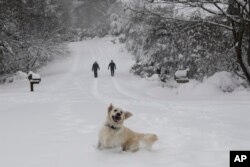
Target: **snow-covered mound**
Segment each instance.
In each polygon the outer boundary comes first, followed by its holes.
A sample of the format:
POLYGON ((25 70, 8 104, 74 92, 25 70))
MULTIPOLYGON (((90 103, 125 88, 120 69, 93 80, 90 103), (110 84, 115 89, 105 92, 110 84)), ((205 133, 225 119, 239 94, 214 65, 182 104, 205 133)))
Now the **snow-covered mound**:
POLYGON ((21 71, 17 71, 14 75, 9 76, 5 76, 1 78, 0 82, 5 83, 11 83, 19 80, 23 80, 27 79, 28 76, 27 73, 21 71))
POLYGON ((145 78, 150 81, 158 81, 159 79, 159 78, 158 74, 154 74, 150 77, 145 78))
MULTIPOLYGON (((191 80, 187 83, 177 83, 173 78, 169 80, 165 83, 161 83, 160 85, 165 87, 166 91, 170 93, 171 92, 178 92, 179 95, 185 95, 189 96, 190 94, 197 95, 214 95, 221 94, 227 92, 232 92, 240 90, 245 90, 244 86, 244 80, 237 76, 229 72, 223 71, 219 72, 218 72, 213 75, 209 77, 204 79, 202 82, 196 80, 190 79, 191 80)), ((147 78, 148 81, 161 82, 157 77, 156 75, 151 76, 153 77, 147 78)))
POLYGON ((229 72, 223 71, 222 72, 218 72, 216 73, 212 76, 208 78, 204 79, 202 88, 204 86, 213 87, 215 89, 225 92, 232 92, 237 89, 240 88, 243 82, 242 79, 235 75, 229 72))
POLYGON ((27 73, 21 71, 17 71, 14 77, 15 77, 16 80, 20 80, 27 79, 27 73))
POLYGON ((232 92, 236 90, 243 89, 242 83, 243 85, 243 80, 241 79, 237 76, 229 72, 223 71, 222 72, 218 72, 211 76, 212 77, 204 78, 203 82, 201 82, 193 80, 190 82, 186 84, 179 85, 177 88, 178 89, 180 93, 192 93, 202 95, 209 95, 207 94, 214 95, 219 94, 225 92, 232 92))

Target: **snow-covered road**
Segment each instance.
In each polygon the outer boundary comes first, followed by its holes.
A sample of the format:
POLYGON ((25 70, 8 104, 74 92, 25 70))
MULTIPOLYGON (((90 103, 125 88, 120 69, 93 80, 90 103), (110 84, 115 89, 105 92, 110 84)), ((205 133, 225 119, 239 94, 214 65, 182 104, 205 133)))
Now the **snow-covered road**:
POLYGON ((229 167, 229 150, 250 150, 250 93, 238 92, 231 94, 225 94, 219 93, 214 95, 190 94, 181 95, 175 91, 160 87, 157 83, 141 79, 129 73, 130 68, 133 63, 132 58, 120 44, 113 44, 109 38, 84 41, 70 44, 71 55, 65 59, 52 63, 40 71, 42 78, 41 84, 35 86, 35 92, 29 92, 28 81, 20 81, 0 86, 0 167, 7 167, 102 167, 106 167, 114 165, 136 167, 154 167, 158 166, 167 167, 229 167), (152 132, 158 134, 160 140, 155 144, 152 151, 142 149, 136 153, 129 153, 116 150, 107 150, 101 151, 96 148, 98 132, 106 116, 106 108, 111 102, 116 106, 126 109, 135 115, 124 123, 132 129, 142 132, 152 132), (91 69, 92 63, 97 60, 101 68, 98 79, 94 79, 91 69), (115 62, 117 67, 116 76, 112 78, 108 69, 108 64, 112 58, 115 62))

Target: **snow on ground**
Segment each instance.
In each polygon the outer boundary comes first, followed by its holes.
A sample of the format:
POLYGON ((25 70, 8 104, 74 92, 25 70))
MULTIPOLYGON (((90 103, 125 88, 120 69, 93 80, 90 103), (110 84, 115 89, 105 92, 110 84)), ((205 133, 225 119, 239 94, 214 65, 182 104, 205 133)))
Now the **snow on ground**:
POLYGON ((122 167, 133 166, 153 167, 158 166, 167 167, 229 167, 229 150, 250 150, 250 144, 250 111, 250 93, 245 91, 225 94, 216 92, 209 93, 197 92, 190 87, 182 90, 191 90, 182 93, 181 89, 169 89, 160 87, 158 83, 139 78, 129 73, 129 69, 133 63, 132 58, 126 51, 121 52, 123 45, 110 43, 111 38, 105 38, 73 43, 69 44, 72 54, 67 59, 52 63, 40 71, 43 80, 39 85, 35 85, 35 92, 29 92, 28 80, 22 80, 9 84, 1 85, 0 90, 0 167, 80 167, 84 166, 93 167, 101 166, 106 167, 117 165, 122 167), (135 153, 122 152, 116 149, 100 151, 96 148, 98 132, 105 118, 107 106, 111 103, 130 111, 135 115, 126 121, 125 125, 139 132, 152 132, 158 134, 160 140, 156 143, 151 151, 143 149, 135 153), (92 64, 96 59, 99 63, 101 69, 98 79, 94 79, 91 69, 92 64), (116 76, 112 79, 107 65, 112 58, 117 64, 116 76))

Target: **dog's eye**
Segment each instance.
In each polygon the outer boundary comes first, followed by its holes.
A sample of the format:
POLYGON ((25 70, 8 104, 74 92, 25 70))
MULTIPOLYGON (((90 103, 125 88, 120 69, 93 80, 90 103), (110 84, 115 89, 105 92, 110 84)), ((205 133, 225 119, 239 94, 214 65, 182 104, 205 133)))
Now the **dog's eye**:
POLYGON ((115 112, 117 112, 116 108, 114 111, 115 112))
POLYGON ((121 113, 122 114, 123 114, 122 110, 121 113))

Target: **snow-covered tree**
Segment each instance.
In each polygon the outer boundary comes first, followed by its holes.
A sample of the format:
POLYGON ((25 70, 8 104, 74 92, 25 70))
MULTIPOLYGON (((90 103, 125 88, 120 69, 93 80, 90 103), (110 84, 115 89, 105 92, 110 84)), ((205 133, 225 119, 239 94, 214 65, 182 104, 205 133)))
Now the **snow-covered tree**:
POLYGON ((4 0, 0 2, 0 75, 8 75, 20 70, 27 72, 29 70, 35 70, 45 64, 58 52, 60 43, 62 42, 59 37, 59 33, 64 33, 60 30, 62 30, 62 19, 64 11, 59 8, 59 1, 51 0, 46 1, 40 0, 4 0))
MULTIPOLYGON (((218 26, 231 31, 233 36, 233 42, 237 60, 237 62, 241 68, 242 72, 243 72, 244 76, 250 84, 250 0, 205 0, 201 1, 197 0, 163 0, 159 1, 153 0, 145 0, 145 4, 150 4, 155 4, 154 3, 182 5, 182 8, 193 8, 200 9, 205 12, 209 15, 213 15, 217 17, 225 18, 226 19, 219 22, 200 17, 201 18, 197 20, 189 19, 185 19, 166 17, 163 15, 167 20, 171 19, 175 19, 184 22, 188 21, 193 23, 198 22, 202 22, 205 24, 209 24, 214 26, 218 26)), ((155 15, 158 15, 159 13, 151 10, 145 5, 143 9, 155 15)))
MULTIPOLYGON (((132 1, 126 2, 124 10, 130 11, 130 14, 124 15, 129 21, 121 27, 130 27, 122 32, 126 33, 127 46, 136 56, 137 64, 133 67, 133 71, 141 75, 149 76, 156 72, 158 68, 165 69, 162 71, 171 77, 177 69, 190 68, 191 77, 199 79, 209 76, 218 71, 225 70, 235 72, 236 74, 246 78, 247 75, 237 53, 235 56, 234 48, 239 48, 237 43, 231 41, 235 41, 235 37, 232 32, 233 28, 231 25, 232 17, 226 16, 225 13, 214 14, 209 10, 214 10, 217 12, 228 11, 229 7, 228 5, 233 3, 230 1, 206 1, 170 1, 166 0, 160 1, 153 1, 141 0, 140 3, 132 1), (143 70, 149 72, 146 75, 143 70)), ((247 36, 248 29, 244 28, 243 40, 241 45, 244 61, 244 65, 247 61, 246 57, 248 49, 248 34, 247 36)), ((244 19, 245 26, 248 26, 248 19, 244 19)), ((244 17, 248 17, 247 11, 244 11, 244 17)), ((239 30, 239 24, 238 22, 235 31, 239 30)), ((248 5, 248 1, 244 1, 244 5, 248 5)), ((242 8, 242 5, 237 6, 242 8)))

